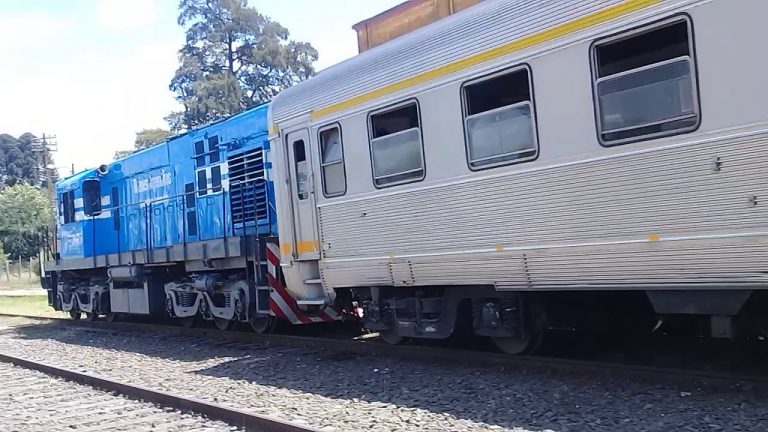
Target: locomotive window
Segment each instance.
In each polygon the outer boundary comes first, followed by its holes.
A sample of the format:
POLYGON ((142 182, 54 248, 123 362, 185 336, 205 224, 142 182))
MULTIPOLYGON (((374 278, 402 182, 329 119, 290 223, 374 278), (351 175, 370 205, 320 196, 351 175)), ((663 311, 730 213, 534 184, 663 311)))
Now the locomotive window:
POLYGON ((120 205, 119 192, 117 187, 112 187, 111 191, 112 213, 114 230, 117 231, 120 229, 120 205))
POLYGON ((195 155, 196 155, 195 160, 195 164, 197 168, 201 167, 205 165, 205 150, 204 141, 201 140, 194 143, 195 155))
POLYGON ((596 115, 600 141, 606 145, 613 145, 689 132, 697 129, 700 120, 691 23, 687 17, 678 17, 652 26, 596 43, 592 51, 596 115))
POLYGON ((220 164, 215 166, 211 167, 211 181, 212 193, 217 193, 222 191, 221 185, 222 183, 221 168, 220 164))
POLYGON ((462 91, 464 109, 465 139, 469 164, 472 169, 481 169, 528 161, 536 158, 538 151, 533 106, 530 72, 526 66, 515 70, 503 72, 464 84, 462 91))
POLYGON ((371 137, 370 146, 374 181, 375 187, 384 187, 416 181, 423 179, 425 175, 424 159, 421 135, 419 114, 416 102, 411 102, 371 114, 369 118, 369 132, 371 137))
POLYGON ((346 182, 344 165, 343 160, 343 149, 340 128, 339 126, 333 126, 320 131, 320 140, 321 160, 323 191, 326 197, 342 196, 346 190, 346 182))
POLYGON ((95 216, 101 214, 101 198, 100 181, 95 179, 83 180, 82 188, 83 200, 83 208, 85 216, 95 216))
POLYGON ((205 169, 197 171, 197 182, 198 196, 204 196, 208 194, 207 187, 207 177, 205 169))
POLYGON ((68 191, 61 194, 61 214, 64 225, 75 221, 74 191, 68 191))
POLYGON ((298 140, 293 142, 293 147, 295 163, 296 180, 298 200, 304 200, 309 197, 308 182, 308 168, 307 164, 305 144, 304 140, 298 140))
POLYGON ((194 208, 196 204, 196 201, 194 193, 195 191, 195 183, 186 183, 185 186, 185 204, 186 208, 194 208))
POLYGON ((213 136, 208 139, 209 162, 212 164, 220 161, 219 146, 219 136, 213 136))
POLYGON ((188 211, 186 215, 187 219, 187 236, 197 236, 197 215, 196 211, 188 211))

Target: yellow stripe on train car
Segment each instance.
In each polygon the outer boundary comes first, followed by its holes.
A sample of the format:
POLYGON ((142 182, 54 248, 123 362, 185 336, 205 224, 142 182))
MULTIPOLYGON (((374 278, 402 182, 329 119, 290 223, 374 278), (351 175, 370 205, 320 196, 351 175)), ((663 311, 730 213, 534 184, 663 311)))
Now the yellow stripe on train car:
POLYGON ((620 3, 562 24, 557 25, 544 30, 447 64, 434 69, 417 74, 405 79, 353 97, 337 103, 311 111, 310 118, 314 121, 333 113, 348 109, 395 92, 409 88, 491 60, 541 44, 588 28, 654 5, 659 4, 663 0, 626 0, 620 3))

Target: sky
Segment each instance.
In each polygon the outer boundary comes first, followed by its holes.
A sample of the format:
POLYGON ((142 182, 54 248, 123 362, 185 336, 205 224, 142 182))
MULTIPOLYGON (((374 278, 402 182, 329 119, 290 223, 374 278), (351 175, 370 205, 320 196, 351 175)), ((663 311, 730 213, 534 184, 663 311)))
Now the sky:
MULTIPOLYGON (((24 133, 55 135, 59 148, 54 157, 60 174, 68 174, 73 163, 75 171, 109 162, 116 150, 132 148, 135 132, 144 128, 167 128, 162 118, 179 107, 167 87, 178 65, 177 52, 184 42, 184 29, 176 23, 178 0, 3 0, 0 4, 0 132, 18 136, 24 133)), ((352 25, 398 4, 403 0, 250 0, 249 4, 289 29, 291 39, 310 42, 320 52, 316 68, 320 70, 357 54, 357 40, 352 25)))

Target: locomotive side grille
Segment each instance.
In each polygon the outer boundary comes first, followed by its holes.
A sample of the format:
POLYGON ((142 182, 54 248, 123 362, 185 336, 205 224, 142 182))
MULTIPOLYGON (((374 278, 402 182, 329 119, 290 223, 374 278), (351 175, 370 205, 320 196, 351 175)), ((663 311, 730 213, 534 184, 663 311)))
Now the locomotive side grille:
POLYGON ((267 199, 266 184, 264 180, 264 166, 263 149, 254 149, 245 153, 234 156, 228 159, 229 171, 230 199, 233 224, 240 224, 245 222, 263 219, 267 219, 267 199))

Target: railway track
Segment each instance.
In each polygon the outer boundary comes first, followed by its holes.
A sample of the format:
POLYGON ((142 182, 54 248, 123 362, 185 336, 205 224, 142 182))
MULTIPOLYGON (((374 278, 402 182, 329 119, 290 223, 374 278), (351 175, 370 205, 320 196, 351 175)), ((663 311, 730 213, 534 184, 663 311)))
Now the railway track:
POLYGON ((627 377, 646 382, 676 383, 718 390, 750 390, 762 392, 768 391, 768 374, 754 374, 731 371, 708 370, 691 368, 649 366, 616 362, 533 356, 511 356, 494 352, 415 345, 389 345, 369 336, 336 338, 273 334, 261 335, 245 331, 223 331, 206 328, 187 328, 166 324, 153 324, 129 322, 104 322, 76 321, 67 319, 0 313, 0 317, 22 318, 99 331, 110 331, 137 332, 172 337, 199 338, 217 341, 228 346, 238 346, 247 351, 249 345, 307 348, 342 354, 384 356, 428 362, 448 363, 460 368, 467 365, 501 369, 529 370, 534 372, 616 376, 627 377))
POLYGON ((0 416, 0 432, 6 426, 20 427, 24 430, 43 430, 124 431, 147 430, 180 431, 226 431, 239 430, 265 432, 317 432, 315 428, 291 423, 238 409, 105 378, 7 354, 0 352, 0 401, 5 407, 0 416))

